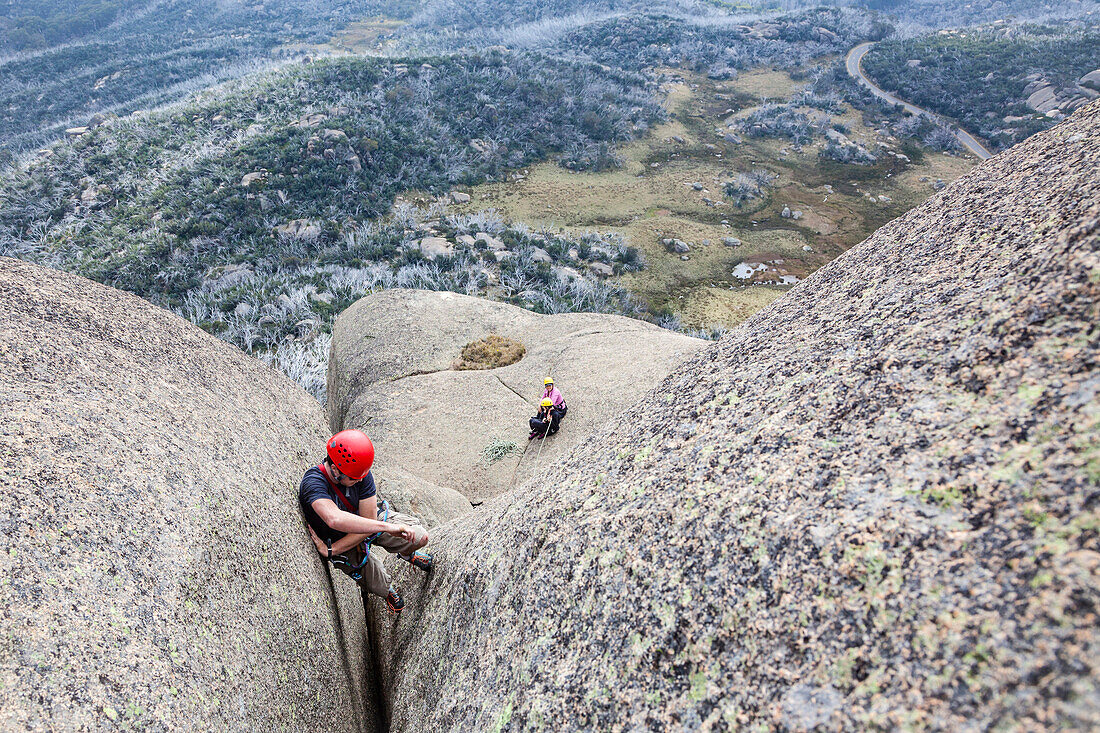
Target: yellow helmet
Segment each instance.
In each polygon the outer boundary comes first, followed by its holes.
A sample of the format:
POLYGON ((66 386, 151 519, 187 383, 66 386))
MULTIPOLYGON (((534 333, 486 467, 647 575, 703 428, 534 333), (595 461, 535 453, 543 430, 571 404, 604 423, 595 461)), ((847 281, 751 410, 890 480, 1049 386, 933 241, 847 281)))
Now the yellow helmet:
POLYGON ((550 385, 554 383, 553 378, 551 377, 545 377, 543 381, 544 385, 550 385))
POLYGON ((541 404, 540 402, 541 407, 551 407, 553 404, 552 400, 548 398, 541 400, 541 404))

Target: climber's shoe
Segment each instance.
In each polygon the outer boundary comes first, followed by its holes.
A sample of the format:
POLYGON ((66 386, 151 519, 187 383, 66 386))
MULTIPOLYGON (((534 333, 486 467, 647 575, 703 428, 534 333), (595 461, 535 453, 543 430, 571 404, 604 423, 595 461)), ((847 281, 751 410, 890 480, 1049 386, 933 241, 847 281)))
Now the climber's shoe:
POLYGON ((538 436, 538 431, 531 431, 529 435, 529 440, 533 439, 538 436))
POLYGON ((417 549, 407 560, 415 567, 426 572, 430 571, 433 566, 433 558, 431 554, 417 549))
POLYGON ((386 597, 386 601, 390 611, 396 614, 400 614, 405 606, 404 601, 397 591, 391 588, 386 597))

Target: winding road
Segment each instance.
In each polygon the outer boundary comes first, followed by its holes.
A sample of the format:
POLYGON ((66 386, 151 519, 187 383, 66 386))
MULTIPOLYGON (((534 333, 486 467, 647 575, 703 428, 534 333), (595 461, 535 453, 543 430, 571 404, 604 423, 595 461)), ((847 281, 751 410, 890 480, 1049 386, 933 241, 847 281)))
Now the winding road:
POLYGON ((976 156, 983 160, 991 158, 993 154, 970 134, 936 114, 907 102, 888 92, 876 86, 863 72, 861 66, 862 59, 874 44, 873 42, 865 42, 851 49, 846 58, 846 65, 848 73, 867 87, 876 96, 893 105, 901 105, 910 115, 926 115, 934 119, 939 119, 950 126, 959 142, 976 156))

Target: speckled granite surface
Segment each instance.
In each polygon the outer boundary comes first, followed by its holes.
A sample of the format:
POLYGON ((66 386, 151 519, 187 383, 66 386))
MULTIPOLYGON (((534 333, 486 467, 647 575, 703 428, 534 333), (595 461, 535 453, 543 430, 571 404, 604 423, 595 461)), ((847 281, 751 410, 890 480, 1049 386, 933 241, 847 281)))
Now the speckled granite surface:
POLYGON ((428 579, 407 568, 396 573, 409 603, 400 621, 376 613, 394 730, 938 729, 943 730, 1093 728, 1100 726, 1097 603, 1100 599, 1100 369, 1100 103, 1094 103, 1063 124, 982 165, 825 268, 669 376, 652 395, 664 408, 645 424, 621 421, 586 441, 558 468, 434 533, 437 568, 428 579))
POLYGON ((371 693, 364 690, 365 625, 356 586, 339 577, 334 598, 321 564, 301 525, 296 503, 297 482, 306 467, 320 457, 327 434, 319 405, 289 380, 180 319, 133 296, 76 277, 0 257, 0 532, 0 730, 369 731, 371 693))

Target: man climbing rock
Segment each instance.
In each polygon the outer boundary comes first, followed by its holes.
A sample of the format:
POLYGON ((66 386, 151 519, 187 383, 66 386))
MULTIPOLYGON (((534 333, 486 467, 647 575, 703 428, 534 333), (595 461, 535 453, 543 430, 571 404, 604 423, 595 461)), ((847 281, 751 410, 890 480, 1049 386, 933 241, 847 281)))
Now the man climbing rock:
POLYGON ((315 545, 320 554, 358 582, 366 590, 385 599, 392 612, 400 614, 405 602, 394 588, 381 560, 368 552, 370 543, 381 547, 425 571, 431 570, 432 556, 419 550, 428 543, 428 533, 415 516, 393 512, 380 519, 374 479, 370 471, 374 458, 374 447, 368 436, 357 430, 345 430, 331 437, 327 444, 327 455, 323 462, 307 470, 300 484, 299 501, 315 545))

